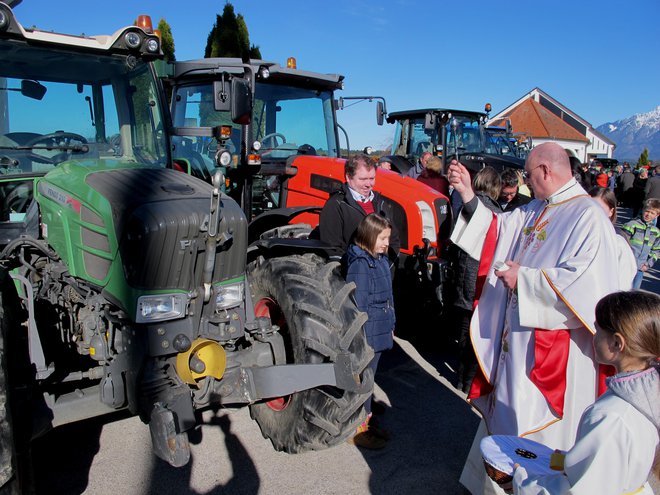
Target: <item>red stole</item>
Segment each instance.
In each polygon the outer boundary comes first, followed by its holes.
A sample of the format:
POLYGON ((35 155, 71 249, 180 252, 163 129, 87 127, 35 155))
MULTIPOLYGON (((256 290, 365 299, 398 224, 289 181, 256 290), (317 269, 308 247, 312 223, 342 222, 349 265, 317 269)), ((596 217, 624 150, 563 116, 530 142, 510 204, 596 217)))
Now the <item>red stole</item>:
MULTIPOLYGON (((549 406, 559 417, 563 417, 564 401, 566 386, 566 372, 569 352, 570 340, 569 330, 552 330, 534 329, 534 365, 530 375, 530 379, 544 396, 549 406)), ((489 270, 492 263, 497 242, 497 216, 493 214, 483 247, 478 270, 474 307, 476 308, 489 270)), ((491 393, 494 388, 479 367, 471 385, 468 395, 468 399, 474 399, 491 393)))
POLYGON ((616 374, 616 370, 613 365, 598 364, 598 397, 604 393, 607 389, 606 378, 612 376, 616 374))

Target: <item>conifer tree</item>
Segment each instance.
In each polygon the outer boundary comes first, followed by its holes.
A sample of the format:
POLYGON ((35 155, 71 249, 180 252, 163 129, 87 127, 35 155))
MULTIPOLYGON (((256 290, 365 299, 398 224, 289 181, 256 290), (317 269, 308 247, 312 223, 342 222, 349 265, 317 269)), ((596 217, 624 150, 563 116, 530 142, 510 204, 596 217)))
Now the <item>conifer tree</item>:
POLYGON ((643 167, 647 165, 648 165, 648 155, 649 153, 647 148, 644 148, 644 149, 640 156, 638 163, 639 166, 643 167))
POLYGON ((161 38, 162 50, 165 56, 165 61, 172 62, 176 60, 175 55, 175 47, 173 37, 170 26, 165 19, 161 18, 158 24, 157 28, 161 34, 161 38))
POLYGON ((215 23, 207 39, 204 58, 215 57, 258 58, 262 58, 258 46, 250 45, 247 26, 243 17, 241 14, 235 15, 233 4, 226 2, 222 15, 217 15, 215 23))

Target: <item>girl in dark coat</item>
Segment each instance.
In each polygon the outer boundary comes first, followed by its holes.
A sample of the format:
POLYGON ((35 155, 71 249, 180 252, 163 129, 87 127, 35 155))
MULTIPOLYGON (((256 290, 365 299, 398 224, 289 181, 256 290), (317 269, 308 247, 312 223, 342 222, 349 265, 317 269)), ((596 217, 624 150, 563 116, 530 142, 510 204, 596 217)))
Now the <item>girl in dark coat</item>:
MULTIPOLYGON (((369 366, 375 374, 381 353, 393 347, 393 333, 395 322, 391 274, 387 253, 392 226, 389 220, 375 213, 366 216, 359 224, 356 233, 354 243, 350 245, 347 251, 347 281, 356 283, 355 300, 359 309, 367 313, 368 319, 363 327, 369 344, 373 348, 375 355, 369 366)), ((371 417, 371 408, 372 396, 365 402, 365 408, 368 414, 367 420, 359 427, 351 442, 356 445, 372 449, 383 448, 387 443, 387 435, 384 431, 369 424, 371 417)))

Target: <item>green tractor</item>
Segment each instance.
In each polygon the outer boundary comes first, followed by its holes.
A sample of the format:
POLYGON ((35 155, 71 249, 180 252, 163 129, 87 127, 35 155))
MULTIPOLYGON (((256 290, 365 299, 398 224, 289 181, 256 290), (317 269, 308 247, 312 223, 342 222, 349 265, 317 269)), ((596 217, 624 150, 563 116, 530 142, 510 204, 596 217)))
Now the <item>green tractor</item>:
MULTIPOLYGON (((364 418, 363 404, 373 388, 373 375, 367 366, 373 355, 361 330, 367 316, 357 310, 352 297, 353 288, 341 278, 337 263, 328 263, 323 254, 255 251, 248 247, 248 222, 240 206, 223 192, 226 179, 214 168, 205 181, 191 174, 191 161, 172 159, 171 123, 161 83, 154 69, 162 57, 160 41, 147 22, 117 30, 112 36, 74 36, 23 28, 8 5, 0 2, 0 349, 0 485, 6 491, 30 489, 29 453, 31 440, 60 425, 127 409, 150 426, 154 453, 176 467, 189 462, 188 431, 198 423, 198 410, 230 404, 249 405, 263 432, 278 450, 293 452, 324 448, 344 441, 364 418)), ((237 77, 227 88, 235 93, 229 118, 240 124, 250 112, 250 88, 237 77)))

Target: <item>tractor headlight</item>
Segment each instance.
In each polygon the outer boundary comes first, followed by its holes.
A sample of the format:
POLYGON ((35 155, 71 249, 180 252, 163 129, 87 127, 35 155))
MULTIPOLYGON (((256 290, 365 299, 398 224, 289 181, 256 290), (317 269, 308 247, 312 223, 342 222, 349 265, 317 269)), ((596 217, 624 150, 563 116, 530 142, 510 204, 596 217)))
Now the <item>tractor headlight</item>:
POLYGON ((243 302, 244 292, 244 283, 242 282, 237 284, 224 285, 220 286, 215 286, 216 300, 216 311, 230 308, 239 305, 243 302))
POLYGON ((435 242, 437 238, 437 233, 435 225, 435 219, 433 211, 431 207, 424 201, 417 201, 416 203, 420 211, 422 222, 422 237, 428 239, 433 242, 435 242))
POLYGON ((158 40, 152 38, 147 40, 146 45, 147 50, 152 53, 156 53, 158 52, 160 48, 158 40))
POLYGON ((176 319, 185 316, 186 308, 188 299, 186 294, 161 294, 157 295, 148 295, 139 297, 136 321, 138 323, 146 323, 153 322, 176 319))
POLYGON ((226 167, 231 163, 232 159, 231 153, 225 149, 220 149, 216 154, 216 163, 220 166, 226 167))
POLYGON ((3 31, 8 27, 9 23, 9 17, 7 13, 4 10, 0 9, 0 31, 3 31))
POLYGON ((139 34, 133 31, 129 31, 124 35, 124 39, 127 46, 132 49, 135 49, 139 47, 142 41, 142 40, 139 34))

